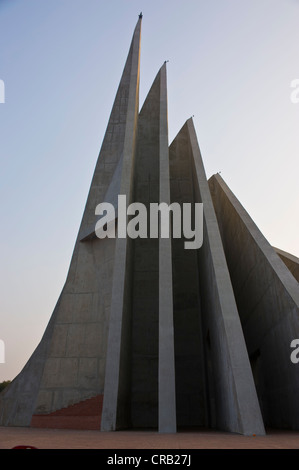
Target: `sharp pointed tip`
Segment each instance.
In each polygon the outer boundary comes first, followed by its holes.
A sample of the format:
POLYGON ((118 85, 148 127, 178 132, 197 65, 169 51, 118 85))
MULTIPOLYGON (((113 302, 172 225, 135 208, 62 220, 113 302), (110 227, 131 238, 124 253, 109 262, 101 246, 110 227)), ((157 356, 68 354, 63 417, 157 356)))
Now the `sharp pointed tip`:
POLYGON ((169 60, 165 60, 162 65, 160 69, 160 71, 166 69, 166 65, 168 61, 169 63, 169 60))
POLYGON ((194 119, 193 121, 194 115, 193 115, 187 119, 185 124, 187 125, 189 129, 194 129, 195 131, 194 119))
POLYGON ((141 13, 140 11, 139 18, 140 19, 144 18, 143 17, 142 11, 141 13))

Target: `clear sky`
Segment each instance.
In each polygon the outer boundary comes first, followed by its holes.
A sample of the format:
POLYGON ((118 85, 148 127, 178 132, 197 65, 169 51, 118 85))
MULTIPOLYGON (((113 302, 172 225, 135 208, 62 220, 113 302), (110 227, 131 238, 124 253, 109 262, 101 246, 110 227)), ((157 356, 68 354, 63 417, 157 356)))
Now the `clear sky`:
POLYGON ((299 104, 291 101, 291 81, 299 78, 299 0, 38 0, 0 0, 0 79, 5 85, 5 103, 0 103, 1 279, 0 339, 5 342, 6 364, 0 364, 0 380, 11 379, 21 370, 40 340, 64 284, 96 161, 139 13, 144 13, 142 28, 140 106, 143 102, 160 65, 168 59, 169 142, 173 139, 186 120, 193 115, 196 129, 208 178, 219 171, 271 244, 299 256, 299 183, 299 104))

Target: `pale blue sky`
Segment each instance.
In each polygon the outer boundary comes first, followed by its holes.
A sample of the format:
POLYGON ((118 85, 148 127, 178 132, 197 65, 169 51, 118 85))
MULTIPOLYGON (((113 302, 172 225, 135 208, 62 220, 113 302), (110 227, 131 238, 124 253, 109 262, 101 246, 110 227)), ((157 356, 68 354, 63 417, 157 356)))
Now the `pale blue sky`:
POLYGON ((1 214, 1 290, 0 335, 6 346, 6 364, 0 364, 0 380, 12 379, 22 368, 41 338, 64 283, 97 157, 139 12, 143 12, 141 52, 141 78, 140 101, 141 105, 159 68, 168 59, 169 141, 173 139, 187 118, 193 116, 208 178, 218 170, 272 245, 299 256, 298 232, 299 190, 299 104, 290 102, 291 81, 299 77, 299 0, 75 0, 0 0, 0 78, 5 84, 5 104, 0 104, 1 214))

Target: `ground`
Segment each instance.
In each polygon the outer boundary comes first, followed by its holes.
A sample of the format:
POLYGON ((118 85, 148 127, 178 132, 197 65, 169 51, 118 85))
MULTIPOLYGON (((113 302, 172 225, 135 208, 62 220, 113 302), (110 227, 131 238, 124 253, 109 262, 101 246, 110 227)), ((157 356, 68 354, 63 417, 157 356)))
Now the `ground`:
POLYGON ((208 430, 195 432, 181 432, 174 434, 160 434, 153 432, 122 431, 116 432, 85 431, 25 428, 17 427, 0 427, 0 449, 10 449, 18 445, 30 445, 42 449, 178 449, 293 449, 299 449, 299 431, 267 431, 267 436, 245 436, 208 430))

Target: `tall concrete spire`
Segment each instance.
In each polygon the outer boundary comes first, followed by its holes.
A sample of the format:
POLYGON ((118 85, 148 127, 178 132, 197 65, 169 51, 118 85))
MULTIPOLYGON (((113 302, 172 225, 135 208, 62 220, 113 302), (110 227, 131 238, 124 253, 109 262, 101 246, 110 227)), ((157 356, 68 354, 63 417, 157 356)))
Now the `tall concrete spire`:
POLYGON ((174 274, 177 282, 174 286, 175 312, 175 324, 183 328, 183 332, 175 327, 176 349, 177 375, 177 387, 179 394, 179 407, 181 411, 181 424, 186 425, 189 419, 185 404, 182 399, 186 390, 184 383, 188 383, 194 416, 197 420, 193 424, 211 426, 233 432, 245 434, 264 434, 264 427, 249 362, 237 308, 224 253, 216 217, 199 147, 192 118, 190 118, 183 127, 170 147, 171 177, 172 198, 182 201, 187 200, 202 203, 204 208, 203 227, 203 246, 192 253, 183 253, 180 242, 174 245, 174 274), (188 322, 193 326, 192 331, 182 324, 181 314, 188 312, 188 322), (190 377, 192 370, 197 370, 198 377, 190 377), (178 300, 183 307, 183 313, 179 307, 178 300), (187 277, 188 285, 183 285, 187 277), (193 308, 186 310, 187 305, 193 308), (204 364, 201 357, 205 357, 204 364), (209 390, 208 397, 205 390, 209 390), (187 298, 183 300, 184 293, 187 298))
MULTIPOLYGON (((159 432, 176 432, 176 410, 175 387, 175 368, 174 345, 173 317, 172 270, 172 255, 171 238, 162 238, 160 235, 159 242, 159 432)), ((159 150, 160 156, 159 181, 160 195, 160 203, 165 203, 170 206, 170 180, 169 161, 168 138, 167 84, 166 83, 166 61, 160 69, 160 114, 159 118, 160 130, 159 150)))
POLYGON ((11 385, 0 398, 0 423, 4 425, 21 425, 50 426, 58 417, 51 414, 87 399, 98 397, 92 425, 88 415, 85 425, 83 416, 81 425, 100 427, 100 404, 104 389, 108 324, 115 311, 110 316, 111 304, 115 303, 116 290, 123 293, 124 287, 123 265, 121 260, 125 258, 126 245, 123 249, 112 239, 101 240, 93 237, 96 220, 95 209, 97 205, 105 200, 105 196, 110 187, 110 198, 119 193, 131 195, 132 173, 135 151, 139 101, 139 93, 141 17, 135 28, 129 51, 95 169, 80 228, 65 285, 45 333, 38 347, 24 368, 11 385), (113 276, 119 276, 113 285, 113 276), (123 258, 118 254, 122 250, 123 258))
POLYGON ((115 195, 121 194, 121 183, 123 172, 128 171, 127 165, 131 165, 134 153, 136 127, 139 108, 140 53, 141 30, 142 18, 139 18, 135 28, 126 62, 114 102, 110 116, 92 181, 88 198, 79 234, 80 241, 95 235, 94 233, 95 227, 95 206, 101 202, 115 202, 115 195))
MULTIPOLYGON (((131 297, 126 299, 126 307, 130 304, 132 308, 121 313, 115 321, 110 323, 102 424, 102 430, 112 430, 132 424, 136 427, 158 427, 160 432, 176 432, 176 426, 174 356, 172 306, 172 276, 171 243, 170 239, 148 239, 135 239, 129 242, 131 259, 127 266, 126 276, 126 289, 131 292, 131 297), (123 337, 120 330, 122 322, 127 324, 123 329, 123 337), (123 364, 119 373, 118 364, 123 364), (147 336, 147 330, 151 331, 151 336, 147 336), (127 381, 131 375, 131 384, 127 381)), ((148 207, 151 201, 170 203, 168 143, 167 104, 166 63, 159 70, 139 115, 137 148, 135 170, 134 199, 148 207)), ((116 303, 113 312, 119 311, 116 303)))
MULTIPOLYGON (((129 349, 128 340, 130 325, 130 298, 132 259, 132 243, 128 238, 117 238, 115 244, 115 251, 111 298, 111 307, 109 325, 104 397, 101 430, 114 430, 119 427, 126 426, 128 421, 127 410, 127 404, 129 400, 128 381, 129 359, 129 349)), ((122 158, 122 170, 120 178, 119 194, 126 196, 128 205, 132 202, 135 154, 137 133, 139 78, 139 48, 140 32, 142 17, 139 17, 130 51, 133 68, 133 76, 134 84, 129 91, 129 98, 131 98, 131 104, 128 109, 128 117, 126 125, 126 131, 129 137, 124 142, 122 158)))
MULTIPOLYGON (((134 253, 132 280, 132 295, 131 380, 131 420, 132 426, 141 428, 148 427, 158 430, 159 400, 158 395, 159 343, 159 238, 138 238, 133 241, 134 253)), ((160 185, 159 177, 160 173, 160 82, 161 74, 159 70, 139 114, 138 125, 138 135, 134 187, 134 200, 144 204, 149 211, 151 202, 159 203, 160 185)))

